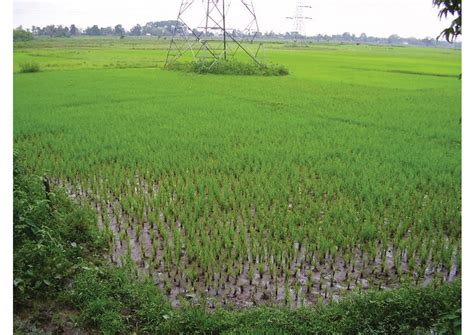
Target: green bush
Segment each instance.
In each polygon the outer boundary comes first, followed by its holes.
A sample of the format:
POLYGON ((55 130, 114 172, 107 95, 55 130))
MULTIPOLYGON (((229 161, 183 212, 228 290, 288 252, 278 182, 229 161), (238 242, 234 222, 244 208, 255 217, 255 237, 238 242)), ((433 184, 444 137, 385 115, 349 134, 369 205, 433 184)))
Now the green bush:
POLYGON ((53 297, 58 293, 77 271, 82 260, 90 257, 104 248, 106 242, 99 236, 95 217, 91 210, 79 207, 70 200, 63 191, 52 190, 47 179, 34 175, 27 171, 21 159, 15 153, 14 158, 14 219, 13 223, 14 257, 14 303, 17 308, 28 304, 31 300, 49 298, 53 297))
POLYGON ((281 65, 272 65, 240 62, 234 61, 221 61, 216 63, 210 62, 199 63, 195 62, 179 63, 170 64, 167 69, 171 70, 202 74, 238 75, 250 75, 273 76, 284 76, 289 74, 289 70, 285 67, 281 65))
POLYGON ((40 71, 40 67, 39 64, 32 62, 28 63, 21 63, 19 64, 21 73, 31 73, 38 72, 40 71))

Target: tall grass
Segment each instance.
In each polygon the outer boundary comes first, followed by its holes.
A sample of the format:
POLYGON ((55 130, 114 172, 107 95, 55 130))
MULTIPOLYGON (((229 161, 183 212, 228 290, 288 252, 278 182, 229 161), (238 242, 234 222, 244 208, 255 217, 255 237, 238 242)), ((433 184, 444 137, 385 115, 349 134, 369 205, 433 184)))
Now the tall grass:
POLYGON ((289 71, 284 65, 266 64, 259 64, 247 62, 231 61, 219 61, 215 63, 211 61, 205 62, 198 62, 176 63, 169 65, 167 69, 178 71, 191 72, 201 74, 239 75, 245 75, 278 76, 284 76, 289 75, 289 71))
POLYGON ((31 73, 38 72, 40 71, 40 67, 38 63, 30 62, 26 62, 28 63, 21 63, 19 64, 20 68, 20 73, 31 73))

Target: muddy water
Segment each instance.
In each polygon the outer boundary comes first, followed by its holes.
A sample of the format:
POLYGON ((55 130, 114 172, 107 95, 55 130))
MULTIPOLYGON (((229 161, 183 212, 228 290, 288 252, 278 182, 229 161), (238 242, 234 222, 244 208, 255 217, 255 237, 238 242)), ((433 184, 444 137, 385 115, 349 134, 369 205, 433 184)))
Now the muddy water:
MULTIPOLYGON (((73 187, 64 183, 58 183, 67 189, 71 197, 82 204, 88 204, 98 212, 98 224, 101 229, 109 229, 112 234, 112 261, 119 266, 128 258, 137 264, 143 275, 150 275, 171 301, 174 306, 180 306, 185 301, 198 303, 204 301, 212 308, 219 305, 226 306, 248 307, 256 305, 276 305, 307 306, 323 301, 337 300, 346 294, 355 290, 380 289, 392 289, 398 287, 403 282, 413 282, 426 286, 435 280, 452 282, 459 275, 455 260, 449 269, 433 264, 429 259, 423 271, 414 272, 410 270, 406 253, 402 254, 399 268, 401 272, 397 273, 394 258, 396 252, 389 244, 384 251, 379 246, 375 259, 370 259, 367 253, 362 254, 359 248, 353 248, 350 265, 345 263, 342 252, 337 252, 335 256, 325 255, 323 260, 313 258, 306 251, 305 246, 294 242, 295 257, 286 264, 287 269, 276 268, 275 275, 271 274, 269 264, 274 264, 275 255, 266 254, 263 260, 256 258, 253 263, 255 270, 262 261, 265 265, 262 274, 257 269, 251 279, 250 270, 251 250, 247 250, 248 256, 240 265, 242 269, 240 274, 227 274, 224 264, 218 273, 208 273, 204 270, 200 270, 195 280, 191 281, 181 269, 189 267, 189 261, 185 246, 181 246, 181 251, 178 264, 173 260, 166 259, 168 245, 172 246, 171 251, 178 247, 173 239, 173 229, 177 230, 185 242, 185 231, 180 222, 167 222, 162 212, 159 216, 167 236, 162 236, 156 223, 140 220, 136 217, 125 214, 119 198, 109 194, 107 201, 99 202, 94 201, 96 197, 91 190, 85 190, 81 187, 73 187), (285 277, 285 270, 289 270, 289 275, 285 277), (152 251, 154 242, 156 251, 152 251)), ((157 185, 145 191, 157 193, 157 185)), ((152 210, 144 208, 143 218, 152 210)), ((420 260, 416 258, 416 265, 421 265, 420 260)), ((252 208, 252 216, 256 212, 252 208)), ((246 236, 250 239, 247 229, 246 236)))

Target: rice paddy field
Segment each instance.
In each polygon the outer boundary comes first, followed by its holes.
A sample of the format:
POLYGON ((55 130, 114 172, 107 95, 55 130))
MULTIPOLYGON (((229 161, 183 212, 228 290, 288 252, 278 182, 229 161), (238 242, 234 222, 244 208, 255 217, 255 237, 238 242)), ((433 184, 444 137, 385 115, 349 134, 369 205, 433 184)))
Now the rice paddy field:
POLYGON ((39 39, 14 45, 14 148, 27 158, 28 168, 62 188, 83 205, 96 209, 99 226, 109 235, 111 248, 107 258, 118 266, 132 260, 144 276, 151 276, 176 307, 184 300, 206 298, 210 306, 221 305, 248 306, 266 304, 300 307, 339 298, 356 290, 397 288, 403 285, 443 285, 461 275, 461 80, 461 50, 359 45, 316 44, 305 47, 271 43, 265 44, 265 60, 288 67, 291 75, 282 77, 203 75, 163 70, 169 41, 148 39, 70 39, 39 39), (20 64, 37 62, 41 72, 20 73, 20 64))

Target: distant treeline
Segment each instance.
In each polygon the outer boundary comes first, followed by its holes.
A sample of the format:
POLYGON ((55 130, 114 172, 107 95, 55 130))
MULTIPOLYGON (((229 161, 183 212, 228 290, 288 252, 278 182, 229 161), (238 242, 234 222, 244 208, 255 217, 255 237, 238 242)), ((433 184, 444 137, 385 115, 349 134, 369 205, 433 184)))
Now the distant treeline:
MULTIPOLYGON (((100 27, 96 25, 83 29, 73 24, 69 26, 57 25, 48 25, 44 27, 32 26, 31 28, 27 28, 26 31, 30 32, 35 36, 62 37, 67 37, 83 35, 92 36, 143 36, 141 35, 150 36, 171 36, 173 33, 177 22, 173 20, 169 21, 150 22, 142 26, 138 24, 134 26, 129 30, 126 30, 120 23, 114 26, 100 27)), ((23 29, 22 26, 16 29, 23 29)))
MULTIPOLYGON (((173 36, 174 32, 179 32, 185 28, 182 24, 175 20, 163 21, 149 22, 144 25, 137 24, 127 31, 120 23, 114 26, 100 27, 96 25, 83 29, 73 24, 69 26, 57 25, 48 25, 44 27, 33 26, 25 29, 20 26, 14 30, 14 40, 23 40, 37 36, 60 37, 68 37, 84 35, 91 36, 144 36, 167 37, 173 36), (15 39, 15 31, 17 38, 15 39)), ((418 39, 413 37, 405 38, 394 34, 386 38, 368 36, 364 33, 357 36, 348 32, 336 35, 324 35, 320 34, 313 36, 302 36, 296 33, 287 32, 285 33, 276 33, 272 31, 264 33, 257 33, 257 38, 268 40, 293 41, 345 43, 409 45, 437 47, 462 47, 461 42, 456 42, 452 45, 447 42, 428 37, 422 39, 418 39)), ((235 30, 233 32, 234 36, 246 36, 241 31, 235 30)), ((211 31, 206 37, 214 37, 211 31)))

